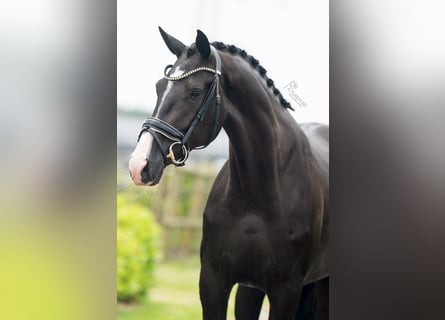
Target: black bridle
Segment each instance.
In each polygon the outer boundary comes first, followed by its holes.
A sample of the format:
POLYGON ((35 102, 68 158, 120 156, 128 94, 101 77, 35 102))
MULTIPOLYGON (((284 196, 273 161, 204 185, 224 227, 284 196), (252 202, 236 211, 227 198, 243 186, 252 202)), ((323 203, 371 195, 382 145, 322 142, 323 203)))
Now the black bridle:
POLYGON ((177 81, 185 78, 199 71, 206 71, 214 73, 214 77, 201 105, 185 133, 183 133, 168 123, 156 117, 151 117, 145 120, 138 138, 138 142, 142 133, 148 131, 154 138, 160 149, 163 154, 165 165, 169 160, 176 166, 183 166, 188 157, 191 150, 187 143, 191 135, 198 123, 202 121, 211 104, 212 97, 216 95, 214 124, 212 134, 207 143, 201 146, 192 149, 200 149, 204 148, 210 144, 216 136, 218 132, 221 99, 219 89, 219 78, 221 75, 221 61, 216 49, 212 48, 216 62, 215 69, 205 67, 201 67, 194 69, 176 77, 171 77, 167 74, 173 65, 168 65, 164 71, 164 77, 169 81, 177 81), (167 152, 164 153, 159 134, 174 142, 169 147, 167 152), (175 154, 173 148, 178 145, 183 155, 178 159, 175 158, 175 154))

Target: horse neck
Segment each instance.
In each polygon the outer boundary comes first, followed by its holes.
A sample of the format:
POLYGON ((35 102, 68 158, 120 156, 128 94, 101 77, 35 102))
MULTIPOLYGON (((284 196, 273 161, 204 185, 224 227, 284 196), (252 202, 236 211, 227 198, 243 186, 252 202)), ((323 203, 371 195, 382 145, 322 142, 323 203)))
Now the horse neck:
POLYGON ((230 141, 229 156, 229 165, 230 175, 229 188, 236 193, 248 198, 260 198, 264 201, 276 201, 282 189, 289 172, 293 173, 292 177, 295 181, 295 172, 303 176, 307 170, 307 158, 303 157, 307 153, 308 145, 306 137, 289 113, 280 104, 277 99, 266 86, 259 74, 245 63, 241 65, 233 64, 232 69, 226 67, 226 73, 237 75, 230 79, 231 85, 226 94, 231 103, 226 120, 224 124, 224 129, 228 135, 230 141))

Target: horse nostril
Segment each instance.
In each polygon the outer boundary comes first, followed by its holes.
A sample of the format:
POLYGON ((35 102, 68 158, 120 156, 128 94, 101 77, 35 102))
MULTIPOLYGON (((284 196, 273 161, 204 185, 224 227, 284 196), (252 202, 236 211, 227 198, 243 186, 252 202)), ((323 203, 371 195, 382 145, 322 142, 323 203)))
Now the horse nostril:
POLYGON ((149 182, 149 168, 148 163, 143 169, 141 172, 141 181, 145 184, 149 182))

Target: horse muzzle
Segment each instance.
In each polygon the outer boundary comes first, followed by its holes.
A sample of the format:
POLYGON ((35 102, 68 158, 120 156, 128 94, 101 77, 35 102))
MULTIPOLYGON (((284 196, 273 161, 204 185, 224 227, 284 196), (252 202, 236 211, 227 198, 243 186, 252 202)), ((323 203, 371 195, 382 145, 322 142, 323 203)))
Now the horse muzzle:
POLYGON ((148 132, 143 134, 142 134, 138 143, 129 160, 129 172, 132 179, 135 184, 140 186, 143 185, 152 186, 157 184, 161 177, 165 166, 162 157, 151 156, 153 143, 153 136, 148 132))

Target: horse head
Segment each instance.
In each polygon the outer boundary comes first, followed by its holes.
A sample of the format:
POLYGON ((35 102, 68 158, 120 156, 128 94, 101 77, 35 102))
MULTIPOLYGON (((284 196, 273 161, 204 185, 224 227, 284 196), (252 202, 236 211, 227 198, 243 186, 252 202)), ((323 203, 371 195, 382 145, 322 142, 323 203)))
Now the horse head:
POLYGON ((178 166, 184 165, 191 150, 205 147, 213 141, 220 131, 226 115, 226 111, 223 94, 223 79, 221 75, 221 58, 216 49, 211 46, 205 34, 198 30, 195 43, 188 47, 178 40, 159 28, 162 37, 168 48, 177 58, 175 63, 166 67, 164 71, 164 77, 156 83, 157 101, 153 114, 143 125, 137 144, 129 162, 130 175, 136 185, 156 185, 159 181, 166 166, 172 164, 178 166))

